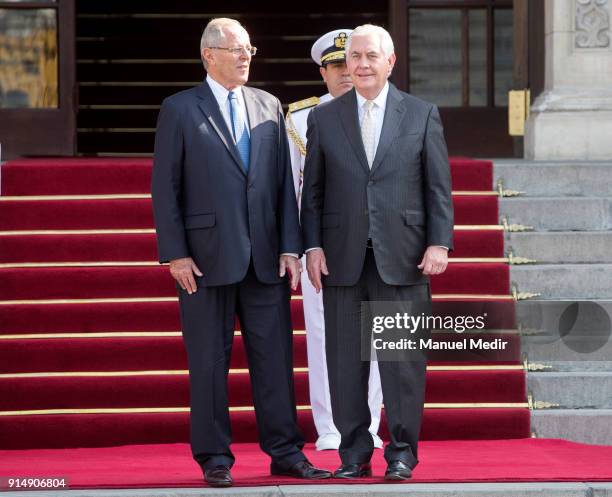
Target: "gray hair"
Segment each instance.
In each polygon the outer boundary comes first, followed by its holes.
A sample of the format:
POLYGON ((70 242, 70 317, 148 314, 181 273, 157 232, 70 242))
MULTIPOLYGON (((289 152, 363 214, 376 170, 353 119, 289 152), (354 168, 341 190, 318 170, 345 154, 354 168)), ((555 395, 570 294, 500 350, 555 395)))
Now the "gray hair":
POLYGON ((353 37, 358 36, 375 35, 379 38, 382 51, 385 57, 388 58, 394 53, 394 44, 389 32, 380 26, 369 24, 365 24, 359 26, 353 30, 351 34, 350 34, 346 43, 346 49, 347 59, 349 58, 350 48, 353 37))
MULTIPOLYGON (((245 28, 235 19, 227 18, 212 18, 206 26, 202 34, 200 44, 200 52, 205 48, 219 46, 225 36, 223 28, 229 26, 234 26, 246 32, 245 28)), ((202 57, 205 68, 206 68, 206 63, 202 57)))

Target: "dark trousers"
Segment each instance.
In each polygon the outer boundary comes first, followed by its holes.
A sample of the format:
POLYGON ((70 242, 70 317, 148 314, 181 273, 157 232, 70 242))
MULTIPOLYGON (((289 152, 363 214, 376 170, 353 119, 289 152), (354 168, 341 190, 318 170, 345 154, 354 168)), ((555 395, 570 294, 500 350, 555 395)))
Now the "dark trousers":
MULTIPOLYGON (((326 354, 333 418, 335 424, 341 434, 340 457, 344 464, 369 462, 373 452, 373 440, 368 430, 371 420, 368 404, 368 385, 370 362, 361 360, 361 301, 430 301, 431 295, 428 284, 411 286, 395 286, 386 284, 379 275, 372 250, 368 248, 360 279, 354 287, 325 287, 323 291, 325 326, 326 354)), ((385 448, 386 461, 400 460, 413 468, 417 463, 417 446, 423 411, 426 367, 426 361, 379 361, 378 366, 380 372, 385 411, 391 441, 385 448)))
POLYGON ((297 425, 293 379, 292 334, 290 311, 290 294, 287 282, 275 285, 266 285, 258 282, 251 264, 244 280, 232 285, 213 287, 200 287, 192 296, 179 289, 180 308, 184 342, 188 357, 191 401, 191 445, 194 458, 203 468, 211 468, 218 465, 232 466, 234 457, 230 449, 231 437, 227 383, 236 314, 240 319, 243 339, 247 354, 261 448, 280 466, 287 468, 306 458, 301 452, 304 442, 297 425))

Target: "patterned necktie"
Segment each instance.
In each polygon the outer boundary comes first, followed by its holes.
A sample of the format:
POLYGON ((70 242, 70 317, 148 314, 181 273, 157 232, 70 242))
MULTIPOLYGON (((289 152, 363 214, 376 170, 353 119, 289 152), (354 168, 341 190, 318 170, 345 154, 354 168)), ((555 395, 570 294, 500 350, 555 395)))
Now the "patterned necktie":
POLYGON ((237 97, 233 91, 230 91, 228 95, 229 106, 231 123, 232 123, 232 132, 240 156, 247 172, 249 168, 250 154, 250 138, 245 126, 245 123, 240 114, 237 97))
POLYGON ((361 134, 369 167, 371 168, 372 166, 375 155, 375 123, 372 110, 374 103, 372 100, 367 100, 364 104, 364 116, 361 125, 361 134))

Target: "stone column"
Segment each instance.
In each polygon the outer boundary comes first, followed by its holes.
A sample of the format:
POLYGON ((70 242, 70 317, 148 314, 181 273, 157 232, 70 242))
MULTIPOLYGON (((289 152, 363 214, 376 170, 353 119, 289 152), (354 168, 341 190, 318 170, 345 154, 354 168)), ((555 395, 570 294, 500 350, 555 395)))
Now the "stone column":
POLYGON ((612 35, 611 30, 612 0, 545 0, 545 90, 533 103, 525 132, 525 155, 527 159, 546 160, 612 160, 612 35))

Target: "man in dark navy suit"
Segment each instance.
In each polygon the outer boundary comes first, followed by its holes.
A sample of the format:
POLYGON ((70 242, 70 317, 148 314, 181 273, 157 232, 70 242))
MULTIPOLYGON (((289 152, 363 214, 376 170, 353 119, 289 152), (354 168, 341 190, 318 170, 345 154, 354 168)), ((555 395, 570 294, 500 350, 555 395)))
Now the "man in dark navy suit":
POLYGON ((201 43, 201 57, 208 74, 201 86, 173 95, 163 101, 159 117, 155 143, 152 192, 160 262, 169 262, 171 275, 177 280, 184 341, 188 355, 191 399, 191 441, 193 456, 203 469, 206 481, 213 486, 232 486, 231 467, 235 459, 230 449, 231 438, 227 385, 235 317, 239 317, 248 358, 261 447, 272 458, 271 473, 309 479, 329 478, 330 473, 313 467, 302 454, 303 438, 298 429, 293 386, 292 337, 288 275, 295 290, 300 276, 301 237, 286 134, 281 105, 277 98, 263 91, 246 87, 251 59, 256 52, 245 29, 235 19, 213 19, 203 32, 201 43))

